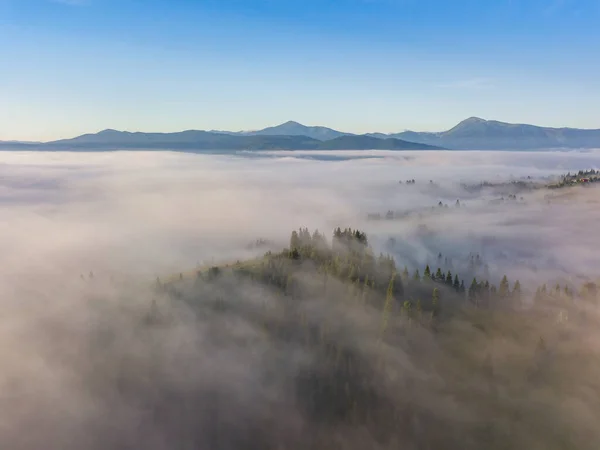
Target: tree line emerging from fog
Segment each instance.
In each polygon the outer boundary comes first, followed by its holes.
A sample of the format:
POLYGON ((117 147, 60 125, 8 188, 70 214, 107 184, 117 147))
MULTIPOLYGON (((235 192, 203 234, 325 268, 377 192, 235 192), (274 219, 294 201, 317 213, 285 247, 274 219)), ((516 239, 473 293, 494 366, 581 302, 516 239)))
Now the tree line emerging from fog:
MULTIPOLYGON (((308 433, 287 438, 269 428, 277 419, 251 418, 253 430, 234 440, 239 431, 234 425, 214 425, 223 431, 212 435, 212 448, 270 449, 281 448, 360 448, 359 443, 352 443, 353 430, 361 430, 369 436, 368 444, 390 449, 406 444, 418 448, 479 449, 519 448, 523 433, 529 432, 527 420, 521 415, 527 396, 520 391, 514 403, 503 404, 497 393, 513 382, 498 374, 512 369, 510 377, 517 379, 521 389, 541 389, 549 380, 555 363, 539 362, 551 351, 560 355, 561 344, 570 338, 563 334, 556 340, 555 333, 564 321, 585 321, 577 302, 596 303, 598 294, 596 284, 589 282, 577 289, 568 286, 538 287, 531 303, 519 280, 510 281, 504 274, 497 286, 487 280, 465 280, 457 273, 429 266, 411 271, 406 267, 398 268, 392 256, 373 253, 366 234, 361 230, 337 228, 329 239, 322 233, 302 228, 291 233, 289 247, 279 252, 267 252, 262 258, 198 272, 192 288, 184 289, 185 279, 159 285, 159 290, 173 298, 185 300, 197 310, 230 317, 237 314, 258 327, 269 343, 301 348, 310 355, 310 362, 290 375, 290 408, 300 415, 308 433), (402 354, 411 360, 410 365, 427 367, 443 376, 454 391, 450 395, 468 409, 479 410, 491 420, 455 421, 444 416, 442 400, 448 391, 429 380, 408 376, 407 367, 397 361, 402 354), (505 361, 501 367, 493 360, 492 342, 501 337, 521 339, 526 362, 521 358, 511 366, 505 361), (260 300, 250 305, 222 286, 261 286, 278 300, 274 303, 260 300), (363 314, 374 319, 365 330, 347 318, 363 314), (465 383, 467 378, 481 384, 475 395, 465 383), (490 418, 497 413, 503 422, 496 426, 490 418), (426 402, 439 402, 439 412, 426 402), (411 398, 411 389, 425 398, 411 398)), ((591 448, 575 437, 548 433, 545 448, 591 448)), ((148 323, 165 320, 155 304, 148 323)), ((473 264, 482 264, 478 257, 471 255, 473 264)))
MULTIPOLYGON (((600 171, 593 169, 585 169, 573 174, 569 173, 560 176, 558 181, 549 183, 545 182, 535 181, 529 176, 524 179, 499 182, 481 181, 483 182, 473 184, 461 183, 461 188, 470 194, 479 193, 485 190, 492 189, 501 192, 498 198, 489 201, 490 204, 501 204, 507 202, 519 204, 523 204, 525 198, 518 194, 525 192, 530 192, 540 189, 557 189, 576 186, 588 186, 600 181, 600 171)), ((440 210, 440 208, 449 209, 449 204, 439 200, 436 206, 418 208, 413 210, 399 211, 388 210, 385 214, 377 213, 371 213, 367 214, 367 220, 395 220, 405 218, 414 214, 421 216, 425 213, 440 210)), ((458 198, 454 203, 454 207, 459 208, 466 205, 458 198)), ((432 186, 439 187, 432 179, 427 182, 421 183, 425 186, 432 186)), ((404 182, 407 185, 414 185, 417 183, 415 179, 409 179, 404 182)), ((398 184, 403 184, 401 180, 398 184)))
POLYGON ((556 189, 573 186, 585 186, 594 183, 600 182, 600 171, 593 169, 589 169, 587 170, 579 170, 576 174, 571 174, 570 172, 565 175, 561 176, 559 181, 555 183, 548 185, 548 188, 552 189, 556 189))

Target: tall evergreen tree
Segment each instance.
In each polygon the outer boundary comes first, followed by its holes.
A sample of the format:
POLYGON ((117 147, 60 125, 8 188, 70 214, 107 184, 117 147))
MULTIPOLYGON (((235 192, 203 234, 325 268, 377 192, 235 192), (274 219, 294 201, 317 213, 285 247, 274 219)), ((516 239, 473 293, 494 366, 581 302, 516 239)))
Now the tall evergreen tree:
POLYGON ((417 268, 413 276, 413 280, 419 282, 421 281, 421 277, 417 268))
POLYGON ((294 230, 291 235, 290 242, 290 248, 289 246, 290 251, 294 251, 292 250, 297 249, 300 247, 300 240, 298 232, 294 230))
POLYGON ((453 282, 452 274, 451 274, 450 270, 448 270, 445 281, 446 285, 451 286, 452 286, 453 282))
POLYGON ((470 302, 476 303, 478 291, 478 284, 476 278, 473 278, 472 282, 469 288, 468 294, 468 298, 470 302))
POLYGON ((438 281, 443 282, 444 280, 444 276, 440 267, 438 267, 438 268, 435 275, 435 279, 438 281))
POLYGON ((498 295, 503 298, 508 297, 510 294, 510 289, 508 280, 506 275, 504 275, 501 281, 498 292, 498 295))
POLYGON ((459 275, 455 275, 453 284, 453 288, 458 292, 460 291, 460 282, 458 276, 459 275))
POLYGON ((431 274, 430 267, 431 266, 427 265, 424 272, 423 279, 426 281, 431 279, 431 274))
POLYGON ((521 299, 521 285, 519 281, 520 280, 516 280, 513 288, 512 295, 515 302, 520 303, 521 299))

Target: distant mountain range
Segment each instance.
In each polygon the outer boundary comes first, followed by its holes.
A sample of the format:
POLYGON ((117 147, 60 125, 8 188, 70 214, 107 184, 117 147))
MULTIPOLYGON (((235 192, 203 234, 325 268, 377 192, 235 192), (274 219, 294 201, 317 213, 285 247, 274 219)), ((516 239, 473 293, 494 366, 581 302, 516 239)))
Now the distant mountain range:
POLYGON ((463 121, 449 130, 441 132, 417 132, 409 131, 387 135, 376 133, 369 135, 376 137, 390 137, 454 149, 509 150, 521 150, 549 148, 600 148, 600 129, 551 128, 524 124, 513 124, 491 120, 486 120, 476 117, 472 117, 463 121))
POLYGON ((75 138, 43 143, 17 142, 0 142, 0 148, 48 150, 70 149, 79 150, 152 149, 197 150, 357 150, 378 149, 401 150, 463 149, 498 150, 520 150, 550 148, 600 148, 600 129, 551 128, 522 124, 513 124, 471 117, 447 131, 437 132, 422 132, 406 131, 394 134, 373 133, 358 135, 320 126, 307 126, 291 121, 276 126, 254 131, 202 131, 192 130, 174 133, 151 133, 105 130, 95 134, 86 134, 75 138))
POLYGON ((253 136, 280 136, 284 135, 289 136, 304 136, 323 141, 331 140, 342 136, 353 135, 352 133, 347 133, 320 126, 306 126, 294 121, 289 121, 280 125, 266 128, 262 130, 233 132, 229 131, 211 131, 213 132, 232 135, 253 136))
MULTIPOLYGON (((565 148, 600 148, 600 129, 551 128, 524 124, 514 124, 472 117, 461 122, 450 130, 439 132, 421 132, 407 131, 389 134, 379 133, 369 133, 365 135, 381 139, 399 139, 404 141, 430 145, 450 149, 513 150, 565 148)), ((227 132, 234 135, 255 136, 279 135, 304 136, 323 141, 334 139, 343 136, 357 136, 357 135, 319 126, 307 126, 291 121, 274 127, 270 127, 263 130, 240 132, 227 132)))
MULTIPOLYGON (((308 133, 325 137, 337 133, 335 138, 321 140, 302 134, 278 134, 277 127, 255 132, 213 132, 192 130, 174 133, 159 133, 127 132, 108 129, 95 134, 86 134, 75 138, 42 143, 0 143, 0 148, 22 150, 78 150, 83 151, 129 149, 160 149, 185 151, 204 150, 361 150, 374 149, 397 150, 429 150, 440 149, 440 147, 419 143, 409 142, 395 138, 386 138, 382 139, 371 136, 345 134, 331 130, 333 134, 323 131, 328 129, 320 127, 305 127, 316 131, 308 133)), ((295 132, 300 133, 302 125, 298 124, 295 132)), ((283 124, 291 132, 294 127, 283 124)))

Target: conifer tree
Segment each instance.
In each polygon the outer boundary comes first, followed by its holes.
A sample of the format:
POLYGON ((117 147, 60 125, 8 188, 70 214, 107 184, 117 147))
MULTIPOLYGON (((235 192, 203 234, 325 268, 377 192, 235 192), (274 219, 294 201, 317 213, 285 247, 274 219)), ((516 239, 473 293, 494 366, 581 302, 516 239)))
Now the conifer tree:
POLYGON ((431 274, 430 267, 431 266, 427 265, 424 272, 423 279, 426 281, 431 279, 431 274))
POLYGON ((438 268, 435 275, 435 280, 443 282, 444 280, 444 276, 442 272, 441 268, 438 267, 438 268))
POLYGON ((297 231, 294 230, 291 235, 290 242, 290 251, 291 253, 294 249, 298 249, 300 246, 300 239, 297 231))
POLYGON ((506 275, 504 275, 501 281, 498 292, 499 296, 503 298, 508 297, 510 293, 510 289, 508 280, 506 275))
POLYGON ((520 302, 521 300, 521 286, 519 280, 516 280, 512 292, 513 298, 516 302, 520 302))
POLYGON ((446 285, 451 286, 452 286, 453 282, 452 274, 451 274, 450 270, 448 270, 445 281, 446 285))
POLYGON ((476 278, 473 278, 473 279, 468 292, 468 298, 470 302, 476 303, 476 300, 478 288, 478 284, 476 278))
POLYGON ((453 284, 453 288, 457 291, 455 292, 459 292, 460 288, 460 282, 458 276, 459 275, 455 275, 453 284))
POLYGON ((394 291, 394 296, 397 298, 402 298, 404 295, 404 283, 402 282, 402 278, 394 269, 393 273, 395 274, 394 291))
POLYGON ((420 270, 416 269, 414 274, 413 276, 413 280, 419 282, 421 281, 421 277, 420 276, 419 271, 420 270))

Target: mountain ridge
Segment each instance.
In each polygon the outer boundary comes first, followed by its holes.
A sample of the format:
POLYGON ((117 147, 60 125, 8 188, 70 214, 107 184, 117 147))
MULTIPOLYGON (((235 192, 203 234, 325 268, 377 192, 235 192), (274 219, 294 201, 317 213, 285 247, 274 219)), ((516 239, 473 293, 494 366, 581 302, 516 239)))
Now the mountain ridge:
POLYGON ((476 150, 522 150, 548 148, 600 148, 600 129, 581 129, 564 127, 560 128, 544 127, 527 124, 502 122, 495 120, 488 120, 477 117, 470 117, 448 130, 440 132, 418 132, 408 131, 387 135, 391 137, 455 149, 476 150))
POLYGON ((66 139, 33 145, 4 145, 0 144, 0 148, 12 147, 16 149, 46 150, 51 151, 70 149, 83 151, 106 150, 171 150, 186 151, 209 150, 367 150, 373 149, 392 150, 432 150, 441 149, 440 147, 410 142, 395 138, 379 139, 367 136, 343 135, 324 141, 301 135, 246 135, 217 133, 200 130, 189 130, 173 133, 152 133, 121 131, 108 129, 95 133, 89 133, 70 139, 66 139))
POLYGON ((397 133, 373 133, 359 134, 349 133, 322 126, 307 126, 295 121, 288 121, 281 124, 254 131, 224 131, 186 130, 178 132, 135 132, 107 129, 71 138, 45 142, 0 141, 0 148, 31 149, 53 149, 66 146, 89 148, 111 148, 115 147, 130 148, 223 149, 235 150, 244 149, 276 149, 287 150, 338 149, 342 142, 348 145, 347 149, 432 149, 437 148, 473 150, 521 150, 550 148, 600 148, 600 129, 583 129, 566 127, 556 128, 517 123, 509 123, 472 116, 445 131, 437 132, 418 132, 409 130, 397 133))

